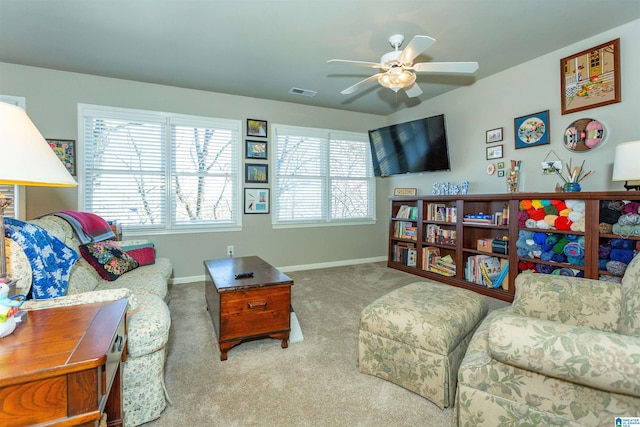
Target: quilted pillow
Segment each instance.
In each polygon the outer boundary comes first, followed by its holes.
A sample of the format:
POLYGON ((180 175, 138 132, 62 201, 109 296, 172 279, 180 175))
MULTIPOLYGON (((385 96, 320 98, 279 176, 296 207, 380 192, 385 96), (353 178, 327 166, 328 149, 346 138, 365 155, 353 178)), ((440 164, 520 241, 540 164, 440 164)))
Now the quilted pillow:
POLYGON ((103 280, 113 281, 125 273, 134 269, 139 266, 138 262, 125 252, 113 241, 101 241, 80 245, 79 250, 82 256, 97 272, 103 280))

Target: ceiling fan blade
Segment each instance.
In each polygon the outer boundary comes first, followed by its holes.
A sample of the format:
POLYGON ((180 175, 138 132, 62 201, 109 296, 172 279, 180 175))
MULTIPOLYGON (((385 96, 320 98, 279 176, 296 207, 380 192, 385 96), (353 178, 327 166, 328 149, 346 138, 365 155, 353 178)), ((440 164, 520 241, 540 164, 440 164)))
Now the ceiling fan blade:
POLYGON ((422 53, 436 41, 436 40, 428 36, 416 35, 406 47, 402 52, 398 60, 404 64, 410 64, 416 57, 422 53))
POLYGON ((327 61, 327 63, 339 62, 352 64, 364 66, 372 68, 380 68, 383 64, 364 61, 347 60, 337 59, 332 59, 327 61))
POLYGON ((347 95, 353 93, 359 89, 361 87, 369 83, 374 80, 377 80, 378 77, 385 73, 378 73, 367 78, 347 88, 340 92, 342 94, 347 95))
POLYGON ((432 62, 428 63, 422 63, 414 64, 412 68, 417 72, 447 73, 473 73, 478 70, 479 66, 477 62, 432 62))
POLYGON ((417 83, 414 83, 412 86, 404 89, 406 94, 409 98, 414 98, 420 96, 423 92, 417 83))

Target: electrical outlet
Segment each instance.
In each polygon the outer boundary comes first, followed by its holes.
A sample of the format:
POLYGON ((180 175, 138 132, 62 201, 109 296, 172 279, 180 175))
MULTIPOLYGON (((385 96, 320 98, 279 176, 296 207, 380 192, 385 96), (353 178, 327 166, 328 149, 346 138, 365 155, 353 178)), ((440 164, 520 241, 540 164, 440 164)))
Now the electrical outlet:
POLYGON ((227 253, 229 257, 233 257, 234 253, 234 246, 232 245, 228 245, 227 248, 227 253))

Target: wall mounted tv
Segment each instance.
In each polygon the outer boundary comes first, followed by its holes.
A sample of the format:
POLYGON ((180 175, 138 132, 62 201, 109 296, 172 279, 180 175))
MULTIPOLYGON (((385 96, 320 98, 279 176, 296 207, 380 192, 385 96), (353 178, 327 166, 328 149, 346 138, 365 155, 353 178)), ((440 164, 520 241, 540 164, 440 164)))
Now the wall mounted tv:
POLYGON ((411 173, 441 171, 450 170, 450 166, 444 114, 393 125, 369 131, 369 135, 375 176, 384 176, 411 173))

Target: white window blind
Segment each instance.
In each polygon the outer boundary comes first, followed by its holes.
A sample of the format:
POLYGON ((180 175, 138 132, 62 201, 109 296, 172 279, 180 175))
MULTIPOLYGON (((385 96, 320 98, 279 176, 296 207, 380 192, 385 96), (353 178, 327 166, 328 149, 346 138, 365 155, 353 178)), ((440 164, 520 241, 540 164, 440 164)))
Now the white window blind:
POLYGON ((16 218, 16 206, 17 202, 16 198, 17 194, 17 187, 12 185, 8 185, 0 184, 0 195, 13 199, 11 203, 5 208, 4 215, 5 217, 16 218))
POLYGON ((239 226, 239 199, 238 152, 241 124, 239 120, 225 120, 103 107, 82 106, 80 112, 83 124, 81 139, 84 152, 84 167, 81 172, 83 187, 83 208, 106 218, 120 221, 125 229, 142 231, 239 226))
POLYGON ((274 225, 313 224, 325 224, 345 222, 374 220, 374 197, 375 191, 368 140, 365 134, 337 132, 327 130, 277 125, 273 125, 273 131, 276 147, 276 170, 274 182, 275 194, 274 225))

